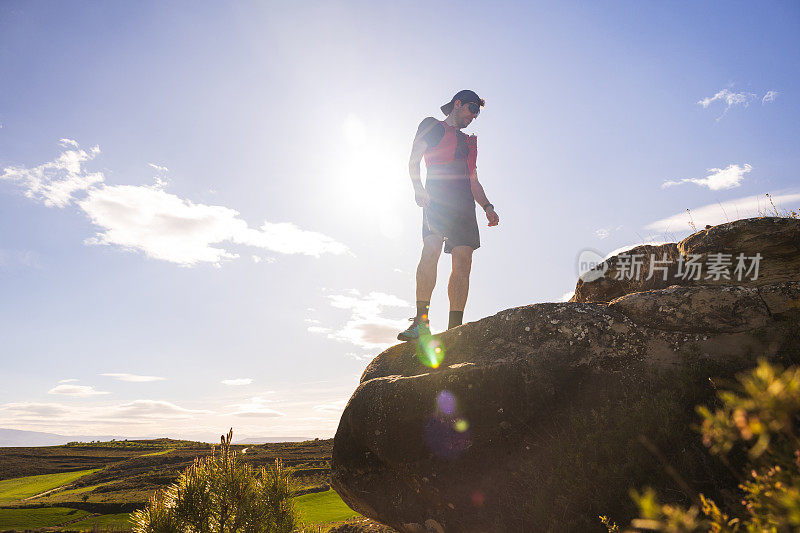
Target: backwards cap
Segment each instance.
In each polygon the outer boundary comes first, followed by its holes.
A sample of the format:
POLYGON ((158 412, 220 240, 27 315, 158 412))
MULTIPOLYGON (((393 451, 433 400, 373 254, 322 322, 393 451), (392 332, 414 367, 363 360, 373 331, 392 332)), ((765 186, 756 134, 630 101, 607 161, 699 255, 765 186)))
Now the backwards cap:
POLYGON ((448 115, 453 111, 454 103, 457 99, 462 102, 462 104, 471 102, 479 104, 481 106, 485 106, 485 101, 481 98, 474 91, 468 90, 461 90, 453 96, 450 102, 447 103, 440 107, 441 111, 446 115, 448 115))

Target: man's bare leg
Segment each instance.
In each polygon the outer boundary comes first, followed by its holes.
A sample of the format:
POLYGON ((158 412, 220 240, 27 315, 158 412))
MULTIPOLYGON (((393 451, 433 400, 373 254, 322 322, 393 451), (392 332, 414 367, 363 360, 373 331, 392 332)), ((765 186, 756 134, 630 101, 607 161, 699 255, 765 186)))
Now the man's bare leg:
POLYGON ((450 304, 450 319, 448 329, 461 324, 469 290, 469 279, 471 268, 473 249, 468 246, 455 246, 452 251, 452 270, 448 286, 448 293, 450 304))
POLYGON ((430 302, 432 293, 436 284, 438 261, 442 250, 443 238, 438 235, 429 235, 423 239, 423 247, 421 256, 416 273, 416 300, 430 302))
POLYGON ((419 339, 421 334, 430 333, 428 326, 428 312, 431 296, 436 282, 438 262, 442 248, 443 238, 437 235, 429 235, 423 239, 423 248, 416 274, 416 299, 417 313, 410 327, 398 335, 398 340, 405 341, 413 341, 419 339))

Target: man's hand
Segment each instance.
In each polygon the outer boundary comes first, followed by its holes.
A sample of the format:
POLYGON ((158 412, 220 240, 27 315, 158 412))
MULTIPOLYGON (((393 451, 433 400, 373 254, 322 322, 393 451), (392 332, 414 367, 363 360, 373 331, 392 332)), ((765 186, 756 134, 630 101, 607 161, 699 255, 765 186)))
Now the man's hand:
POLYGON ((488 222, 488 226, 497 226, 499 223, 499 215, 495 211, 493 207, 489 207, 485 212, 488 222))
POLYGON ((431 201, 429 192, 422 187, 418 187, 420 188, 415 188, 415 200, 416 204, 420 207, 428 207, 431 201))

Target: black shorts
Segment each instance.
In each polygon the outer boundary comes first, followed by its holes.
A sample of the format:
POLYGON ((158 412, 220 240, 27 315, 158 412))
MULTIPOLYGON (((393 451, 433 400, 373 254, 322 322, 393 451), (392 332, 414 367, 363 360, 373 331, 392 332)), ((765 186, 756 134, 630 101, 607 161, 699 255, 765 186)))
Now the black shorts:
POLYGON ((446 208, 439 204, 432 202, 429 207, 423 209, 422 239, 430 235, 442 235, 445 243, 444 249, 445 253, 450 253, 455 246, 469 246, 474 250, 480 247, 480 239, 474 204, 468 208, 464 207, 459 209, 446 208))

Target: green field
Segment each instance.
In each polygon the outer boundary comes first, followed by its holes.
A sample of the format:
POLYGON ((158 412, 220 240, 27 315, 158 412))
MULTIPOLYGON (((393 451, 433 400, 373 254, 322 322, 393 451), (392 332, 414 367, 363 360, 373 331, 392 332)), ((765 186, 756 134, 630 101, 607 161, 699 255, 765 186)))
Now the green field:
MULTIPOLYGON (((64 529, 72 531, 91 531, 95 528, 105 531, 129 531, 131 527, 128 513, 124 513, 94 516, 87 512, 68 508, 55 507, 53 508, 23 509, 0 509, 0 530, 9 528, 22 529, 29 529, 58 526, 70 522, 64 529), (86 517, 85 519, 71 522, 79 517, 86 517)), ((329 490, 324 492, 309 494, 294 498, 294 502, 301 518, 306 524, 321 524, 340 521, 359 516, 344 503, 335 491, 329 490)))
POLYGON ((0 504, 6 503, 36 495, 72 482, 85 475, 98 471, 99 469, 84 470, 51 474, 36 475, 4 480, 0 481, 0 504))
POLYGON ((359 515, 345 504, 336 492, 332 490, 328 490, 323 492, 308 494, 294 498, 295 505, 303 521, 310 524, 319 524, 337 521, 342 521, 359 515))
POLYGON ((55 493, 51 493, 50 498, 54 494, 60 495, 62 496, 66 495, 79 494, 91 491, 100 486, 100 484, 96 485, 92 485, 78 488, 59 491, 55 493))
MULTIPOLYGON (((0 532, 13 528, 18 531, 57 528, 67 531, 91 531, 93 527, 102 531, 131 531, 128 513, 97 515, 72 508, 87 505, 100 509, 107 505, 110 513, 116 504, 144 505, 152 494, 174 482, 180 472, 191 465, 197 457, 206 457, 212 449, 209 444, 163 440, 155 442, 119 442, 43 447, 0 447, 0 532), (19 509, 13 507, 22 504, 45 504, 52 507, 19 509), (44 496, 20 501, 54 489, 59 489, 44 496)), ((321 487, 329 484, 332 439, 309 441, 236 446, 237 459, 257 468, 274 465, 276 458, 281 458, 286 466, 294 468, 294 490, 321 487), (239 453, 246 447, 247 454, 239 453)), ((307 524, 320 523, 330 527, 332 522, 359 515, 348 509, 333 491, 295 497, 298 513, 307 524)))
POLYGON ((57 526, 64 523, 90 514, 84 511, 74 509, 54 507, 55 508, 25 509, 0 509, 0 530, 13 529, 21 530, 57 526))
POLYGON ((130 531, 132 525, 129 519, 129 513, 121 513, 117 514, 113 514, 89 517, 81 521, 70 524, 64 528, 73 531, 91 531, 101 529, 104 531, 130 531))
POLYGON ((162 455, 169 453, 175 450, 173 449, 175 448, 170 448, 165 450, 144 454, 140 456, 143 457, 148 457, 162 455))

